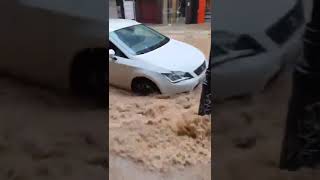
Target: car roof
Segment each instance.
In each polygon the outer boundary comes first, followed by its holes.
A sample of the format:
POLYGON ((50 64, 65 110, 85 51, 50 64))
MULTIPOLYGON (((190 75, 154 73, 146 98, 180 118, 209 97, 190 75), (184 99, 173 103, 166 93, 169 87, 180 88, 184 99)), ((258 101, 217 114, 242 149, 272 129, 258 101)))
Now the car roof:
POLYGON ((133 20, 125 19, 109 19, 109 33, 117 30, 120 29, 127 27, 129 27, 135 25, 142 24, 138 22, 133 20))
POLYGON ((103 21, 105 24, 105 17, 106 19, 105 12, 105 2, 101 1, 99 1, 92 3, 91 1, 83 0, 77 0, 77 4, 76 6, 74 1, 69 1, 57 0, 53 1, 33 0, 25 0, 18 3, 24 4, 23 5, 23 6, 42 9, 51 11, 56 12, 60 14, 61 13, 64 15, 70 15, 76 17, 89 18, 94 20, 103 21))
POLYGON ((215 0, 214 5, 214 9, 212 15, 213 21, 213 25, 215 30, 224 30, 237 32, 242 33, 254 33, 264 31, 270 26, 285 15, 299 0, 243 0, 239 1, 229 0, 215 0))

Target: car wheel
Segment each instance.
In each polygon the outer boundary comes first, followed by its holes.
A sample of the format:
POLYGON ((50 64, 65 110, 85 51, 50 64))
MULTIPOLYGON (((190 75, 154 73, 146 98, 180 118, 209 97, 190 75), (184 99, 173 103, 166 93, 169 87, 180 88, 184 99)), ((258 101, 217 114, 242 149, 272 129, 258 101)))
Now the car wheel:
POLYGON ((103 70, 101 70, 100 65, 97 64, 93 64, 92 67, 88 68, 87 74, 85 79, 89 89, 88 90, 90 94, 95 96, 102 97, 106 93, 105 78, 106 80, 105 74, 103 70))
POLYGON ((72 86, 75 93, 79 95, 84 96, 94 97, 99 102, 105 103, 106 91, 106 78, 105 74, 106 70, 105 55, 93 54, 88 53, 88 54, 83 55, 78 59, 74 63, 72 72, 71 77, 72 86))
POLYGON ((134 79, 132 83, 132 90, 135 94, 144 96, 156 93, 160 93, 160 91, 155 83, 154 84, 151 80, 144 78, 136 78, 138 79, 134 79))

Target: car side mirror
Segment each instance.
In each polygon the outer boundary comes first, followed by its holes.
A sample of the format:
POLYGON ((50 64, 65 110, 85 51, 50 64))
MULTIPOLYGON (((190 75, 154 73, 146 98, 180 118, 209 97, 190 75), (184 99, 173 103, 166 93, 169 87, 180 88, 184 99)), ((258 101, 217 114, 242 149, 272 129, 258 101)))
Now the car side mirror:
POLYGON ((109 58, 111 58, 113 60, 117 60, 117 58, 115 56, 115 51, 113 49, 109 49, 109 58))

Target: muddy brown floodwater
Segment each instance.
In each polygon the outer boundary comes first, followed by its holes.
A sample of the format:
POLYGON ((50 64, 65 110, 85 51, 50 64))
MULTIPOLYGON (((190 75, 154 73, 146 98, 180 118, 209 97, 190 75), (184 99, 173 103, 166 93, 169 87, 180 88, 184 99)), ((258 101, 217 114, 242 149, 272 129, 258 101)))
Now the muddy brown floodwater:
MULTIPOLYGON (((201 90, 201 86, 197 87, 194 91, 171 96, 157 95, 143 97, 134 95, 130 92, 109 86, 109 130, 110 174, 110 178, 114 180, 121 179, 142 179, 142 177, 149 177, 145 179, 163 180, 168 179, 211 179, 210 163, 211 157, 211 120, 206 116, 202 117, 197 115, 198 111, 201 90)), ((197 26, 191 25, 183 26, 156 26, 154 28, 170 37, 186 42, 200 49, 208 59, 210 48, 210 25, 203 25, 197 26)))
POLYGON ((116 180, 128 180, 126 179, 135 180, 147 179, 150 180, 207 180, 211 179, 211 164, 200 165, 191 167, 187 167, 182 170, 173 171, 168 173, 163 173, 156 171, 151 171, 142 167, 140 165, 128 160, 114 155, 110 155, 110 161, 113 165, 109 170, 109 179, 116 180))
POLYGON ((90 103, 62 95, 56 94, 47 90, 27 85, 13 79, 0 77, 0 138, 0 179, 32 180, 51 179, 85 180, 86 179, 106 179, 107 158, 106 149, 106 128, 106 114, 105 109, 97 108, 90 103))

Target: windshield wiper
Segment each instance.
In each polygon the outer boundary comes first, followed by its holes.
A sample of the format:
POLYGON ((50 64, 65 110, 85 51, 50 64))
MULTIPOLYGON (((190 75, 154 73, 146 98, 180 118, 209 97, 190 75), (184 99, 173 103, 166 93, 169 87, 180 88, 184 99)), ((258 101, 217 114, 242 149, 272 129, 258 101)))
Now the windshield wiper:
POLYGON ((169 40, 169 38, 167 38, 157 44, 154 45, 142 50, 136 52, 137 55, 144 54, 148 52, 150 52, 162 46, 168 42, 169 40))

